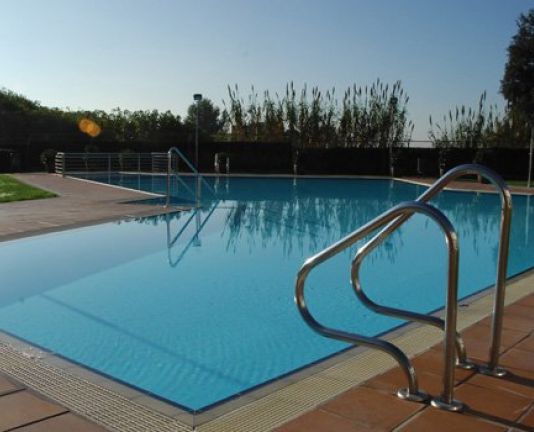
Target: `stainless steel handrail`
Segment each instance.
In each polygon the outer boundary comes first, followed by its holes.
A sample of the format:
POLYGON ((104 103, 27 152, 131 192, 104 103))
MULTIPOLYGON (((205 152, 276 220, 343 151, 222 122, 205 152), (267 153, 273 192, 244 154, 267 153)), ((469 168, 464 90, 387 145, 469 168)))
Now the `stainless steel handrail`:
POLYGON ((434 220, 440 227, 444 233, 448 251, 448 287, 446 305, 446 317, 444 343, 445 347, 444 384, 443 392, 440 398, 434 399, 433 403, 447 409, 456 411, 462 409, 463 404, 454 400, 453 395, 454 390, 456 325, 458 280, 458 258, 459 252, 457 236, 452 224, 441 211, 426 203, 413 201, 399 204, 361 227, 357 230, 305 261, 298 273, 296 284, 295 298, 300 314, 308 325, 315 331, 324 336, 352 343, 359 344, 380 350, 390 355, 398 362, 408 381, 408 388, 398 390, 398 396, 405 399, 420 401, 426 399, 427 395, 419 389, 415 371, 410 361, 404 353, 392 343, 378 339, 334 329, 322 325, 315 319, 307 308, 304 296, 304 291, 306 279, 313 268, 349 247, 375 230, 406 214, 421 213, 434 220))
POLYGON ((165 207, 168 207, 170 203, 171 187, 172 158, 172 155, 175 154, 184 161, 191 171, 197 176, 199 175, 198 171, 178 148, 172 146, 167 153, 167 185, 166 202, 165 207))
POLYGON ((171 157, 173 153, 175 154, 181 159, 185 162, 189 169, 194 173, 198 175, 199 173, 196 167, 195 168, 192 164, 182 152, 176 147, 172 147, 168 150, 167 154, 169 162, 168 161, 169 165, 168 167, 170 171, 170 169, 171 157))
MULTIPOLYGON (((447 322, 443 319, 438 317, 400 309, 379 305, 371 300, 362 289, 360 281, 359 272, 362 263, 367 253, 360 253, 365 246, 359 250, 352 262, 351 271, 351 279, 353 288, 359 299, 367 307, 381 314, 399 318, 406 320, 434 326, 444 331, 447 322)), ((455 335, 456 354, 458 358, 457 365, 465 369, 473 369, 477 367, 468 361, 466 355, 465 345, 459 333, 455 335)))
MULTIPOLYGON (((475 174, 483 177, 490 181, 499 192, 501 199, 501 218, 495 295, 491 333, 490 359, 487 366, 480 368, 481 372, 496 376, 502 376, 507 372, 498 366, 499 352, 501 340, 504 306, 506 276, 509 247, 510 228, 512 208, 512 198, 510 190, 500 175, 494 171, 484 166, 476 164, 466 164, 455 167, 446 173, 417 198, 417 202, 428 202, 454 180, 462 176, 475 174)), ((355 272, 357 277, 357 268, 363 259, 367 255, 380 244, 393 232, 413 215, 408 213, 399 217, 391 222, 365 244, 357 253, 353 262, 353 284, 355 272)), ((416 320, 421 319, 415 313, 407 317, 405 312, 379 305, 371 301, 363 292, 360 287, 354 289, 360 299, 370 308, 380 313, 416 320)), ((472 365, 467 361, 463 342, 459 339, 458 356, 460 361, 460 365, 468 368, 472 365)), ((435 325, 428 319, 427 323, 435 325)))
MULTIPOLYGON (((213 189, 205 179, 203 179, 199 172, 187 158, 179 149, 175 147, 171 147, 167 153, 167 191, 166 202, 165 207, 168 207, 170 203, 171 183, 170 179, 172 170, 172 155, 175 154, 182 160, 184 161, 187 166, 197 178, 196 187, 196 197, 197 205, 200 205, 201 185, 202 181, 208 189, 213 193, 215 193, 213 189)), ((191 190, 190 188, 187 189, 191 190)))

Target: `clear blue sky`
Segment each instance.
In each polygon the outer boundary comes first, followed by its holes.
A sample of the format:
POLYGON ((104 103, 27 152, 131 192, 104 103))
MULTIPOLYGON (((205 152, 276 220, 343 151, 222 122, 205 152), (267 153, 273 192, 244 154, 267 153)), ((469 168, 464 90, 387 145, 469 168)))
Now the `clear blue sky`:
POLYGON ((416 125, 414 139, 427 139, 428 115, 440 117, 457 104, 475 105, 482 91, 487 90, 489 101, 504 106, 498 91, 506 59, 506 49, 516 29, 515 22, 520 13, 534 7, 534 1, 517 0, 157 0, 1 0, 0 5, 0 85, 49 106, 109 110, 113 108, 169 110, 184 115, 194 92, 200 92, 221 107, 227 84, 237 83, 245 96, 253 83, 258 90, 283 91, 286 82, 293 80, 298 87, 305 83, 326 88, 335 86, 339 95, 350 83, 369 84, 377 78, 387 82, 400 80, 411 99, 409 105, 410 116, 416 125))

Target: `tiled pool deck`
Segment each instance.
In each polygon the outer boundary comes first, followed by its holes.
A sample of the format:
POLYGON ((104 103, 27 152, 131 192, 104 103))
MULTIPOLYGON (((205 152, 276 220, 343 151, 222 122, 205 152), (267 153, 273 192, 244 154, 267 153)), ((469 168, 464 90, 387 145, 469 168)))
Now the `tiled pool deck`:
MULTIPOLYGON (((402 401, 393 396, 396 389, 404 384, 399 368, 390 369, 393 363, 382 354, 370 351, 354 356, 301 381, 291 380, 278 391, 197 427, 199 431, 323 431, 469 431, 534 431, 534 293, 534 272, 530 272, 512 283, 504 324, 502 364, 511 372, 507 377, 498 379, 463 371, 457 371, 456 398, 466 403, 470 408, 463 414, 447 413, 425 405, 402 401), (373 370, 386 373, 374 377, 373 370)), ((156 405, 157 412, 146 406, 139 405, 94 386, 94 399, 88 398, 89 390, 81 391, 76 402, 77 383, 60 382, 63 375, 47 365, 35 367, 36 361, 12 350, 0 342, 0 431, 101 431, 105 429, 75 414, 63 406, 105 425, 108 430, 170 430, 179 431, 192 429, 156 405), (57 403, 38 393, 36 389, 65 404, 57 403), (62 395, 72 392, 71 400, 62 395)), ((48 231, 101 222, 129 215, 144 215, 160 213, 162 209, 147 209, 145 205, 123 204, 128 201, 146 198, 144 194, 86 183, 52 175, 27 174, 16 176, 24 181, 60 193, 60 198, 0 205, 0 241, 48 231)), ((442 356, 439 345, 430 346, 441 338, 438 330, 417 327, 393 339, 409 352, 416 355, 414 362, 422 388, 434 395, 439 394, 442 356)), ((460 327, 467 346, 469 356, 477 361, 486 360, 489 319, 485 318, 470 327, 491 309, 491 296, 485 296, 460 311, 460 327)), ((467 188, 473 188, 473 183, 466 183, 467 188)))
MULTIPOLYGON (((501 363, 510 373, 502 379, 457 369, 456 378, 455 398, 467 404, 468 408, 463 414, 445 412, 427 405, 399 400, 394 394, 395 390, 406 384, 401 370, 397 367, 362 384, 325 403, 292 421, 276 429, 277 432, 295 432, 336 431, 340 432, 373 431, 449 431, 534 431, 534 295, 530 295, 507 307, 505 314, 501 363)), ((431 349, 416 357, 413 362, 418 374, 421 387, 433 395, 438 395, 441 390, 442 353, 440 345, 435 345, 431 349)), ((487 318, 461 332, 470 357, 477 362, 485 362, 487 358, 490 323, 487 318)))

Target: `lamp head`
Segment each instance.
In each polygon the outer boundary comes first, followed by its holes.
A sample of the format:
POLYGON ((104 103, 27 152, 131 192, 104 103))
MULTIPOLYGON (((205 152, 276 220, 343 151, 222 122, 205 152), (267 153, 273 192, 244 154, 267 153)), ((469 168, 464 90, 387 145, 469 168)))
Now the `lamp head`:
POLYGON ((193 97, 194 101, 201 101, 202 99, 202 95, 198 93, 196 94, 194 94, 193 97))

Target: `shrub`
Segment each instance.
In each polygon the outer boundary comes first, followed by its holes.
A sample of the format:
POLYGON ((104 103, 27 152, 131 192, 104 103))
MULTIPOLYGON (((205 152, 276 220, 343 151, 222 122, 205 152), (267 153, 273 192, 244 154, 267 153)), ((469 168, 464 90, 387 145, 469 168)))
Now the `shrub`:
POLYGON ((55 159, 57 152, 57 150, 50 148, 48 148, 43 151, 40 155, 40 160, 43 165, 48 173, 52 173, 55 172, 55 159))

